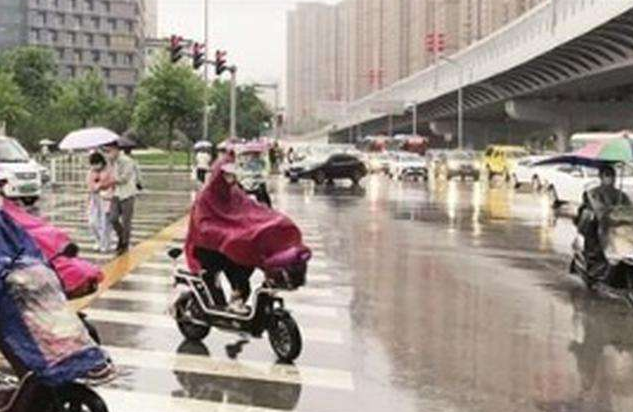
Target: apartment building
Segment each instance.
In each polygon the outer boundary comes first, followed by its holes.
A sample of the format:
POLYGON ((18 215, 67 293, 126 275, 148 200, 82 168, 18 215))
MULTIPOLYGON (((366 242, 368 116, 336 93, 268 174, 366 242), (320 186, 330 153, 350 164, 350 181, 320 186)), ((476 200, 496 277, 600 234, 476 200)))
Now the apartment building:
POLYGON ((133 92, 143 68, 144 64, 143 46, 147 28, 153 29, 156 25, 155 0, 0 0, 0 8, 3 12, 0 16, 0 50, 20 45, 29 45, 49 47, 54 50, 57 58, 59 74, 70 79, 92 69, 100 70, 105 80, 109 95, 130 96, 133 92))

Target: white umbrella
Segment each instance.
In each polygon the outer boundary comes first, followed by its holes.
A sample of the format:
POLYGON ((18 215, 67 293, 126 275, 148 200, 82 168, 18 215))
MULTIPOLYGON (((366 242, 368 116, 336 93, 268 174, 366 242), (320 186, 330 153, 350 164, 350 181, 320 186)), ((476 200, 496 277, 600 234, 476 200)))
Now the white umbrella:
POLYGON ((199 141, 194 144, 194 150, 199 150, 208 149, 212 148, 212 144, 208 141, 199 141))
POLYGON ((119 140, 121 137, 112 131, 105 128, 88 128, 75 131, 67 135, 60 143, 59 148, 63 150, 84 150, 91 149, 115 142, 119 140))
POLYGON ((49 139, 42 139, 44 140, 40 140, 39 143, 40 146, 51 146, 55 144, 55 142, 49 139))

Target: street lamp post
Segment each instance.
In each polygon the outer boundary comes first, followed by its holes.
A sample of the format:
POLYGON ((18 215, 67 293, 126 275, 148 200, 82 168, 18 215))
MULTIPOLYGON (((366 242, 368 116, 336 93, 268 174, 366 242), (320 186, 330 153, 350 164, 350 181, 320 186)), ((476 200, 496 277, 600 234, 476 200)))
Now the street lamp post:
MULTIPOLYGON (((203 106, 203 131, 202 140, 209 140, 208 131, 208 117, 209 113, 207 105, 208 105, 208 93, 209 71, 209 64, 205 62, 204 67, 204 80, 205 86, 203 92, 203 97, 204 101, 203 106)), ((204 7, 204 36, 205 52, 208 56, 210 48, 209 41, 209 0, 205 0, 204 7)))
POLYGON ((460 70, 459 82, 458 95, 458 149, 463 149, 463 128, 464 124, 463 113, 463 98, 464 76, 464 66, 452 58, 444 56, 439 56, 439 58, 456 67, 460 70))
POLYGON ((412 114, 412 133, 413 137, 418 135, 417 124, 418 117, 417 116, 417 103, 415 102, 410 102, 407 107, 408 110, 411 110, 412 114))
POLYGON ((237 67, 232 65, 229 69, 231 76, 231 83, 230 106, 230 135, 232 139, 237 137, 236 125, 237 107, 237 67))

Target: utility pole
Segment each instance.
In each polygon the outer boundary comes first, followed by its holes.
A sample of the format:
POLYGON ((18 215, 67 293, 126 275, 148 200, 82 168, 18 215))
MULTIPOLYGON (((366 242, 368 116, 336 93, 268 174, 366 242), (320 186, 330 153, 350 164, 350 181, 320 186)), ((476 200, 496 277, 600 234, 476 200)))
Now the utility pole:
POLYGON ((232 65, 229 69, 231 76, 231 83, 230 106, 230 138, 237 138, 236 122, 237 110, 237 67, 232 65))
MULTIPOLYGON (((203 127, 202 140, 210 140, 208 134, 208 98, 209 76, 209 65, 205 63, 204 68, 204 80, 205 86, 203 96, 204 101, 203 108, 203 127)), ((210 49, 209 42, 209 0, 204 0, 204 36, 205 52, 209 53, 210 49)))
POLYGON ((461 150, 463 149, 463 133, 464 125, 463 116, 464 112, 463 107, 463 98, 464 76, 464 66, 452 58, 444 56, 440 56, 439 58, 456 67, 460 70, 459 80, 458 97, 458 149, 461 150))

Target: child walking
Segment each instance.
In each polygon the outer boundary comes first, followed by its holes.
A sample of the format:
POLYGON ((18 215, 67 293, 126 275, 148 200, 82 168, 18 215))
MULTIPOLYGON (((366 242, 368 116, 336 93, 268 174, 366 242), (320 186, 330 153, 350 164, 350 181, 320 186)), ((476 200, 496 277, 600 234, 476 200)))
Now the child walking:
POLYGON ((89 227, 96 239, 95 250, 102 253, 107 253, 112 251, 111 246, 111 240, 112 228, 109 218, 110 206, 113 193, 113 188, 114 180, 111 169, 108 164, 104 155, 98 152, 95 152, 90 155, 89 160, 90 169, 87 176, 87 182, 89 193, 89 198, 88 219, 89 227))

